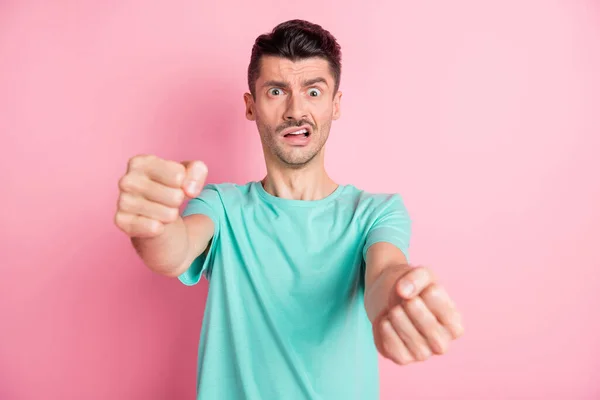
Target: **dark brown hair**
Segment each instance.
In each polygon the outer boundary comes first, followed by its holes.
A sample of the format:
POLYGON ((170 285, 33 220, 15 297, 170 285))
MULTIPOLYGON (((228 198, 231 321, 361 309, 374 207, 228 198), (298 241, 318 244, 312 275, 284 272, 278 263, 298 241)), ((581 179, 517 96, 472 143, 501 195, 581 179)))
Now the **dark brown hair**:
POLYGON ((328 61, 335 83, 334 93, 338 92, 341 76, 341 49, 334 36, 319 25, 302 20, 295 19, 284 22, 278 25, 269 33, 260 35, 255 41, 252 50, 250 62, 248 69, 248 83, 251 94, 255 97, 255 85, 260 73, 260 65, 261 57, 266 55, 282 57, 294 61, 307 58, 319 57, 328 61))

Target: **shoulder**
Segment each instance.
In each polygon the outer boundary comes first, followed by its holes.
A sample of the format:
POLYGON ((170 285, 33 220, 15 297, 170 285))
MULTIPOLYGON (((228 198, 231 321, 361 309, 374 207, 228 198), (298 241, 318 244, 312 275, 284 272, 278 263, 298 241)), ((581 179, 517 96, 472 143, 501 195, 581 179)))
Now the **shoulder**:
POLYGON ((184 215, 196 213, 210 214, 212 216, 217 217, 224 214, 230 208, 243 203, 248 194, 250 184, 242 184, 228 183, 210 183, 205 185, 199 195, 194 198, 190 199, 188 204, 185 209, 184 215))
POLYGON ((227 182, 224 183, 212 183, 206 184, 199 195, 196 199, 202 200, 216 207, 234 207, 237 205, 245 204, 253 194, 252 185, 253 187, 253 182, 242 184, 227 182))
POLYGON ((347 185, 346 193, 356 205, 357 211, 359 210, 365 213, 371 214, 376 216, 387 212, 407 212, 403 196, 399 193, 389 192, 370 192, 356 187, 352 185, 347 185))
POLYGON ((229 197, 248 193, 250 189, 252 183, 240 184, 233 183, 229 182, 223 183, 210 183, 205 185, 200 195, 207 193, 217 194, 221 197, 229 197))

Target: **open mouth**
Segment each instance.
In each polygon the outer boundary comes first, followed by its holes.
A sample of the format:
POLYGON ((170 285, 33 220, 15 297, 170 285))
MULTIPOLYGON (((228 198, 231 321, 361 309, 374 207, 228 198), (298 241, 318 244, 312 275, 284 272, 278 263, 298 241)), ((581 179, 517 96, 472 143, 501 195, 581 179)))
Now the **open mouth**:
POLYGON ((301 136, 307 137, 311 134, 310 133, 307 129, 303 128, 296 131, 291 132, 283 136, 286 137, 303 137, 301 136))

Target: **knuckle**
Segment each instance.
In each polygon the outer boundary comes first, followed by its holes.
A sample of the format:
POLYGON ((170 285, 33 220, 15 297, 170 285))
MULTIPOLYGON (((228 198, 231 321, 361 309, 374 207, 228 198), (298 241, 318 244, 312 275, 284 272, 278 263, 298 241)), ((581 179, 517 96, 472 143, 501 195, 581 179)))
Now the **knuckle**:
POLYGON ((138 187, 139 186, 134 176, 130 174, 125 174, 119 181, 119 189, 123 192, 134 192, 138 187))
POLYGON ((445 354, 448 352, 449 348, 449 344, 446 340, 442 340, 438 343, 439 349, 439 354, 445 354))
POLYGON ((151 157, 150 155, 142 154, 129 158, 128 166, 129 170, 135 170, 139 169, 149 161, 151 157))
POLYGON ((179 215, 179 214, 178 210, 174 208, 169 208, 167 211, 167 213, 166 218, 167 222, 175 222, 177 219, 179 215))
POLYGON ((393 351, 393 347, 391 342, 388 336, 384 334, 382 338, 382 347, 384 351, 384 352, 387 356, 391 356, 393 351))
POLYGON ((434 343, 436 344, 433 346, 435 354, 441 355, 445 354, 448 350, 449 344, 446 340, 442 339, 436 339, 434 343))
POLYGON ((186 173, 187 171, 187 169, 185 165, 181 163, 176 162, 172 162, 172 164, 174 167, 174 171, 176 171, 178 173, 186 173))
POLYGON ((397 322, 397 323, 403 320, 404 312, 401 306, 397 306, 393 307, 389 310, 389 314, 390 320, 397 322))
POLYGON ((179 185, 183 184, 184 179, 185 180, 187 173, 186 169, 184 165, 180 163, 176 163, 174 166, 173 171, 173 178, 176 184, 179 185))
POLYGON ((429 350, 424 346, 421 346, 417 352, 416 357, 418 361, 425 361, 429 358, 431 354, 429 350))
POLYGON ((122 213, 118 212, 116 212, 114 216, 113 221, 114 223, 117 227, 122 228, 122 224, 123 218, 122 213))
POLYGON ((134 202, 132 196, 126 193, 121 193, 119 197, 118 204, 118 209, 123 211, 127 211, 132 209, 133 208, 133 204, 134 202))
POLYGON ((162 227, 162 225, 159 221, 151 220, 148 227, 149 232, 153 234, 158 234, 160 231, 162 227))
POLYGON ((403 365, 407 365, 415 361, 415 360, 412 356, 408 350, 401 352, 400 353, 398 357, 398 364, 403 365))
POLYGON ((180 189, 179 189, 175 191, 175 192, 172 196, 172 202, 178 206, 182 204, 185 199, 185 193, 180 189))
POLYGON ((383 355, 387 358, 392 360, 396 362, 397 359, 399 358, 393 341, 388 337, 384 338, 383 337, 382 343, 383 355))
POLYGON ((128 188, 129 183, 128 180, 130 179, 129 176, 130 175, 125 175, 121 177, 118 182, 118 186, 120 191, 127 191, 129 187, 128 188))
POLYGON ((120 212, 115 213, 114 221, 115 225, 125 233, 129 233, 130 228, 127 222, 126 215, 120 212))
POLYGON ((384 332, 387 330, 386 328, 389 321, 389 319, 387 318, 383 318, 378 321, 379 330, 380 332, 384 332))

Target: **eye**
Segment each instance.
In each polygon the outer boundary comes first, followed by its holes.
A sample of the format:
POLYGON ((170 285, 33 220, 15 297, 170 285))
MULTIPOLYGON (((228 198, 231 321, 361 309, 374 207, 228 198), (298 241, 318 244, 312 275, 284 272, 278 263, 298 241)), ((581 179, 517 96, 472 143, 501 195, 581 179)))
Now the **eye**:
POLYGON ((308 92, 310 97, 316 97, 320 96, 321 92, 319 89, 315 88, 310 88, 308 92))
POLYGON ((277 88, 272 88, 267 92, 272 96, 278 96, 282 94, 283 93, 281 89, 277 88))

